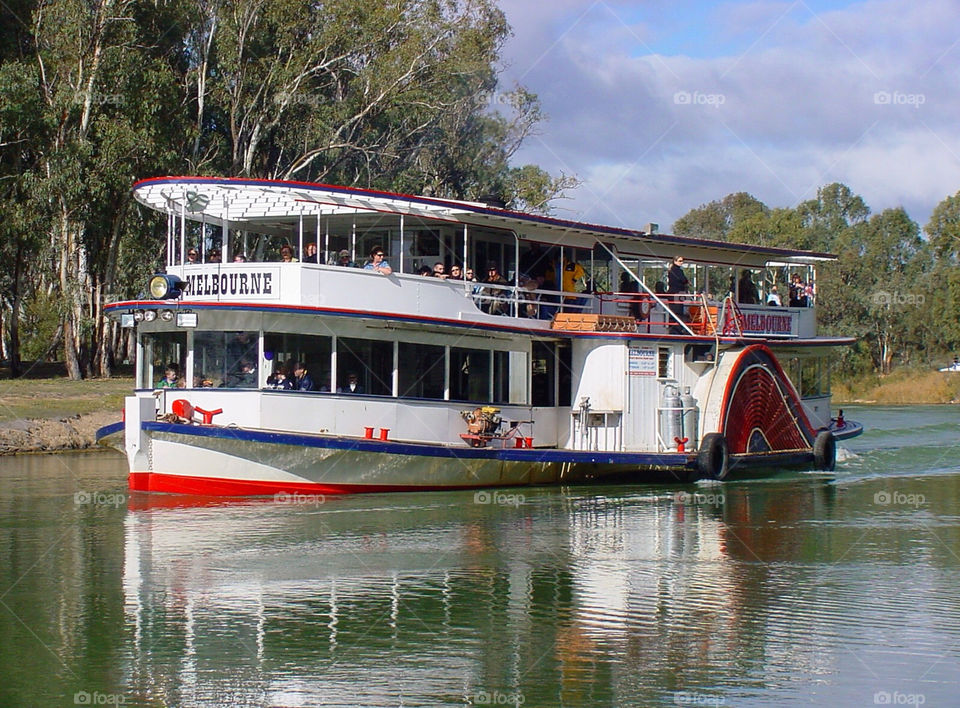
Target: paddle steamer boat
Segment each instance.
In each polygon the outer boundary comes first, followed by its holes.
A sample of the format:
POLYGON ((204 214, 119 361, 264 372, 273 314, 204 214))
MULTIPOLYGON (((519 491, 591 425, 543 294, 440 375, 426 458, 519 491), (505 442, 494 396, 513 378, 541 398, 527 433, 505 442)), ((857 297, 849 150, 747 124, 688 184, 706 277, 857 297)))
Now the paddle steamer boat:
POLYGON ((816 336, 816 308, 759 304, 771 283, 786 284, 794 272, 810 281, 827 254, 662 235, 652 223, 642 231, 595 225, 512 211, 494 205, 299 182, 197 177, 167 177, 144 180, 134 186, 136 201, 164 215, 167 224, 166 267, 149 281, 149 296, 110 304, 107 311, 136 333, 137 387, 125 401, 123 422, 99 430, 98 439, 127 455, 133 490, 212 495, 309 494, 494 487, 610 479, 635 481, 721 479, 742 469, 801 465, 833 469, 837 439, 859 434, 860 425, 830 416, 829 363, 837 348, 852 344, 852 338, 816 336), (498 283, 420 276, 419 270, 436 264, 502 276, 498 283), (664 293, 665 270, 674 256, 683 255, 690 293, 664 293), (306 369, 313 390, 275 388, 278 372, 291 375, 294 361, 306 369), (282 245, 302 255, 310 242, 318 246, 317 262, 276 260, 282 245), (389 268, 349 267, 382 250, 389 268), (170 363, 181 371, 177 387, 157 386, 170 363), (221 261, 208 262, 215 248, 221 261))

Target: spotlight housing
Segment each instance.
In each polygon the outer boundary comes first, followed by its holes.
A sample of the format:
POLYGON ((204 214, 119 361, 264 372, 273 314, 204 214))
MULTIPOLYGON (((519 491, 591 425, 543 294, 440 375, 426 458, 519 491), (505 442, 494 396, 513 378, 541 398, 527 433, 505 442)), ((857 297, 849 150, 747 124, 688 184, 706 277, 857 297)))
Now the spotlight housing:
POLYGON ((145 310, 143 316, 144 322, 151 322, 157 319, 157 312, 154 310, 145 310))
POLYGON ((154 299, 162 300, 167 299, 176 299, 181 297, 186 287, 186 283, 174 275, 164 274, 156 274, 149 280, 149 292, 154 299))

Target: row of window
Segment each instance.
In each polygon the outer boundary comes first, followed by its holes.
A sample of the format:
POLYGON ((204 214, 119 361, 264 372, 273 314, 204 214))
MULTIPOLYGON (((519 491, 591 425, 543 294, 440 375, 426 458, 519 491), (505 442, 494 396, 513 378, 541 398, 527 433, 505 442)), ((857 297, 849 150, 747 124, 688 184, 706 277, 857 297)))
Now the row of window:
POLYGON ((139 387, 148 388, 172 384, 163 382, 165 371, 173 366, 180 374, 178 382, 171 385, 224 388, 260 388, 274 385, 279 372, 298 389, 308 377, 310 390, 325 392, 332 391, 409 398, 534 405, 539 406, 570 405, 570 346, 534 342, 532 360, 523 352, 345 337, 317 336, 287 333, 264 333, 262 357, 258 331, 194 331, 192 357, 188 357, 187 332, 144 333, 141 338, 143 357, 139 387), (298 382, 295 372, 298 363, 303 371, 298 382))

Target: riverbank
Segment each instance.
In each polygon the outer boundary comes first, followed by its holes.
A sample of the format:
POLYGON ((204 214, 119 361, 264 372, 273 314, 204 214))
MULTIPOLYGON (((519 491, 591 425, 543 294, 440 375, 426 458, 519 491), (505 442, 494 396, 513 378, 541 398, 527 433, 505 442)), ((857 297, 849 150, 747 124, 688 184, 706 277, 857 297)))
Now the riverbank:
POLYGON ((54 364, 31 368, 23 378, 11 380, 8 372, 0 370, 0 439, 0 455, 30 452, 46 452, 95 448, 95 432, 101 427, 121 420, 123 399, 133 389, 134 381, 132 376, 125 375, 107 379, 70 380, 63 375, 62 368, 54 364))
POLYGON ((885 376, 870 375, 848 380, 834 380, 832 384, 833 406, 855 403, 862 404, 907 405, 934 404, 953 404, 960 403, 960 373, 949 373, 932 370, 914 370, 902 369, 885 376))

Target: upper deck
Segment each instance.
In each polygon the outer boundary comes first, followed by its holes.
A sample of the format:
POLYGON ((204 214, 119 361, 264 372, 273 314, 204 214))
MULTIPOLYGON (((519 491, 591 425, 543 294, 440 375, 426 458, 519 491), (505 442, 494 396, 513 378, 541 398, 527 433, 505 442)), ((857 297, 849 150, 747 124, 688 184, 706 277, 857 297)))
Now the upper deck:
POLYGON ((797 273, 815 287, 815 264, 833 258, 830 254, 686 238, 657 233, 653 224, 643 231, 580 223, 471 203, 307 183, 195 177, 145 179, 133 189, 138 201, 168 216, 166 271, 186 283, 180 309, 241 308, 395 319, 435 324, 548 333, 591 332, 590 323, 606 321, 570 315, 610 315, 623 318, 611 331, 610 336, 741 338, 808 341, 816 336, 815 307, 764 306, 773 286, 779 284, 785 306, 788 277, 797 273), (421 267, 473 268, 481 279, 491 265, 504 278, 498 284, 418 276, 421 267), (670 257, 684 255, 692 293, 666 295, 660 289, 670 257), (375 246, 383 250, 394 272, 385 276, 376 271, 333 265, 345 252, 344 262, 360 265, 375 246), (309 243, 316 246, 317 262, 278 262, 279 247, 291 247, 297 255, 308 253, 309 243), (204 261, 218 250, 221 262, 187 262, 191 249, 204 261), (753 295, 741 291, 742 283, 753 282, 753 295), (245 255, 244 262, 232 262, 237 252, 245 255))

